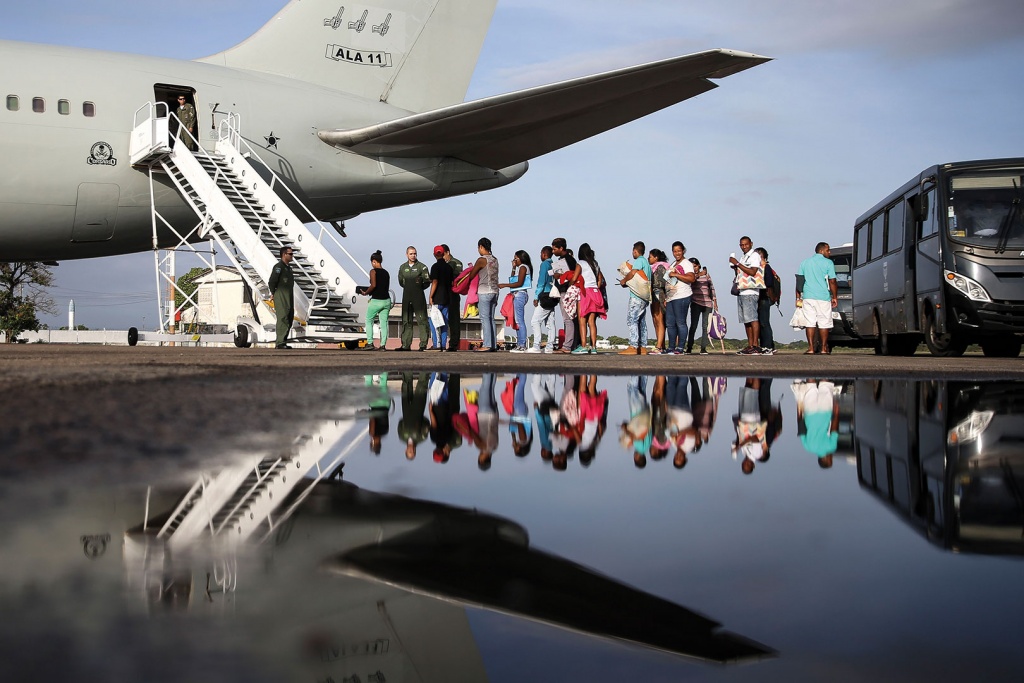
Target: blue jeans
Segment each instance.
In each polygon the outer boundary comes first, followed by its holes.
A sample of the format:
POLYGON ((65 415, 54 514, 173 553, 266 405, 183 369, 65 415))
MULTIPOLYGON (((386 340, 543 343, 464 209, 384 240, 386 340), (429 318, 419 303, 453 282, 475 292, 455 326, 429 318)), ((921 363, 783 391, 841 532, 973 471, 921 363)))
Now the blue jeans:
POLYGON ((666 349, 684 351, 686 345, 688 329, 688 316, 691 297, 668 301, 666 308, 666 349))
POLYGON ((428 317, 430 321, 430 328, 434 349, 446 349, 448 345, 449 333, 448 321, 449 319, 448 305, 437 305, 444 319, 445 324, 439 332, 436 328, 432 320, 428 317))
POLYGON ((517 326, 517 348, 526 348, 528 341, 528 333, 526 325, 525 312, 525 307, 529 298, 529 294, 526 289, 515 292, 513 300, 515 321, 517 326))
POLYGON ((649 303, 641 299, 630 294, 627 312, 627 324, 629 339, 629 345, 635 348, 644 347, 648 344, 646 321, 646 314, 649 303))
POLYGON ((483 344, 483 348, 488 349, 496 349, 494 319, 498 296, 497 292, 492 294, 479 294, 478 308, 481 324, 483 344))

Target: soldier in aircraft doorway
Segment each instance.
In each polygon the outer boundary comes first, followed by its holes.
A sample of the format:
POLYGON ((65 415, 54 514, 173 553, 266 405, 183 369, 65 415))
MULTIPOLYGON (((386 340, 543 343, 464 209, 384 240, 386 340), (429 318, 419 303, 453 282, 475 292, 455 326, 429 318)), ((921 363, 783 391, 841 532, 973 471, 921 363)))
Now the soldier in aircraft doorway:
POLYGON ((181 122, 182 127, 190 134, 181 133, 179 137, 190 151, 196 151, 196 146, 195 137, 197 132, 196 125, 196 112, 194 106, 188 102, 185 95, 178 95, 177 100, 179 105, 176 111, 176 115, 181 122))

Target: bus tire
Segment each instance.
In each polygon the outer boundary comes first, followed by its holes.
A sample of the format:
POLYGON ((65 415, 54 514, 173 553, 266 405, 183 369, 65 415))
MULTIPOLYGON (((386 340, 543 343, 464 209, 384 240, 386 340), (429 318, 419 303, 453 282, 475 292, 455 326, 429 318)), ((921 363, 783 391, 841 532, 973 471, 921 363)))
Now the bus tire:
POLYGON ((925 318, 924 338, 927 346, 932 355, 938 357, 947 357, 962 356, 967 346, 966 340, 952 332, 941 334, 936 331, 934 312, 929 312, 925 318))
POLYGON ((347 340, 343 342, 345 349, 350 350, 356 350, 359 345, 359 340, 347 340))
POLYGON ((132 347, 136 346, 139 340, 139 330, 135 327, 130 327, 128 330, 128 345, 132 347))
POLYGON ((990 357, 1019 357, 1022 346, 1021 339, 1017 337, 1008 335, 1006 336, 1000 336, 990 337, 980 340, 980 345, 985 356, 990 357))

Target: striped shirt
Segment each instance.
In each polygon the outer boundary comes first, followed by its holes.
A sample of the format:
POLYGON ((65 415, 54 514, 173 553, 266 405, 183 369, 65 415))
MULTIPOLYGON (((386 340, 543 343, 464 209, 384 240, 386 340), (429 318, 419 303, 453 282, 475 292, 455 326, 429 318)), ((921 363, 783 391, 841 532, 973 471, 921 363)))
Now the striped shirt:
POLYGON ((707 308, 713 308, 716 296, 715 289, 712 280, 707 274, 699 275, 691 285, 692 291, 691 303, 707 308))

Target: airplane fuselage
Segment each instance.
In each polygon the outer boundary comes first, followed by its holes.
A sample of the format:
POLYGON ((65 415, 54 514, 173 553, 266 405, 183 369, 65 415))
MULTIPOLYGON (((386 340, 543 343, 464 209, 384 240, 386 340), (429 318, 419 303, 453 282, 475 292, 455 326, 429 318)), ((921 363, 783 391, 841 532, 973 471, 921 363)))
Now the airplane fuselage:
MULTIPOLYGON (((5 102, 0 114, 0 261, 70 259, 129 253, 153 248, 150 183, 146 168, 133 168, 127 155, 135 111, 147 102, 166 99, 166 93, 188 91, 196 105, 198 134, 204 147, 212 150, 219 125, 228 112, 240 115, 242 135, 274 172, 287 182, 321 220, 341 219, 364 212, 496 188, 512 182, 526 172, 526 163, 496 171, 451 158, 376 159, 327 146, 316 136, 319 129, 357 128, 406 116, 407 110, 302 81, 203 63, 0 40, 0 61, 9 66, 0 78, 5 102), (83 114, 88 102, 93 116, 83 114)), ((178 229, 188 229, 198 219, 163 175, 157 173, 153 198, 160 215, 178 229)), ((160 244, 173 243, 168 230, 158 230, 160 244)))

